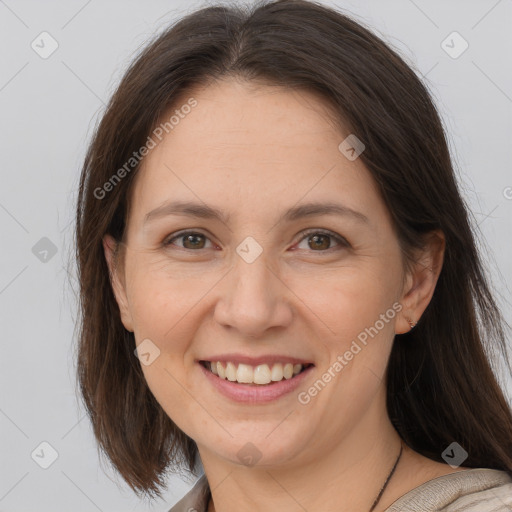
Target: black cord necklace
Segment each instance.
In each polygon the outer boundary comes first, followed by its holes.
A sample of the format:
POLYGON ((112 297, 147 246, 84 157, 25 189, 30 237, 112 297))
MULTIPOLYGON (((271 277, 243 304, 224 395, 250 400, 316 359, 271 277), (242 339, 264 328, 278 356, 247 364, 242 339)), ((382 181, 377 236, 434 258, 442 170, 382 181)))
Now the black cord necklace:
POLYGON ((401 440, 401 446, 399 454, 392 469, 378 495, 369 511, 369 512, 373 511, 380 500, 381 497, 383 493, 391 478, 394 473, 398 463, 401 457, 403 449, 403 445, 401 440))
MULTIPOLYGON (((380 500, 382 495, 394 473, 402 454, 403 449, 403 445, 401 440, 401 446, 399 454, 392 469, 378 495, 370 509, 369 512, 373 512, 373 511, 380 500)), ((208 502, 208 510, 213 507, 211 491, 208 502)))

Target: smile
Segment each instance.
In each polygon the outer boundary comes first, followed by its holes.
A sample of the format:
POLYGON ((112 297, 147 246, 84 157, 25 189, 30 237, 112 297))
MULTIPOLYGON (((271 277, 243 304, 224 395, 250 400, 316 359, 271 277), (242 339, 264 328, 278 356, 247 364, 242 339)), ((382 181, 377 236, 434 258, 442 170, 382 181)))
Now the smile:
POLYGON ((302 372, 313 364, 300 364, 284 363, 262 364, 255 366, 241 363, 237 365, 232 362, 223 363, 223 362, 200 361, 203 367, 222 379, 242 384, 255 385, 267 385, 271 383, 282 381, 283 379, 289 380, 302 372))
POLYGON ((302 385, 315 368, 315 364, 285 363, 261 363, 254 366, 243 363, 236 365, 231 362, 214 362, 213 367, 218 373, 212 372, 212 362, 201 360, 196 363, 201 372, 212 387, 222 395, 232 401, 248 405, 267 404, 290 395, 302 385))

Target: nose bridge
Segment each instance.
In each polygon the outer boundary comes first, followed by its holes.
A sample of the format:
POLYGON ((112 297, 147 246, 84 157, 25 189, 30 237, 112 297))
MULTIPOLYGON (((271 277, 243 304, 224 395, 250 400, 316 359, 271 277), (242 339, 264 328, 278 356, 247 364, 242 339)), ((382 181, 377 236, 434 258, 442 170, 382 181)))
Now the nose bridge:
POLYGON ((254 246, 250 247, 250 241, 248 247, 241 243, 234 257, 233 266, 222 288, 222 295, 215 311, 217 321, 225 326, 231 326, 248 336, 257 336, 270 327, 287 324, 292 316, 285 299, 284 286, 269 266, 268 259, 262 250, 254 259, 254 246), (248 248, 247 252, 242 251, 248 248), (249 253, 250 258, 246 257, 249 253))
POLYGON ((268 266, 268 258, 262 254, 253 261, 248 261, 241 257, 235 258, 234 266, 233 270, 235 283, 234 282, 235 292, 239 299, 251 299, 253 296, 256 300, 267 302, 272 299, 270 288, 273 288, 270 282, 272 279, 276 279, 275 275, 270 270, 268 266))

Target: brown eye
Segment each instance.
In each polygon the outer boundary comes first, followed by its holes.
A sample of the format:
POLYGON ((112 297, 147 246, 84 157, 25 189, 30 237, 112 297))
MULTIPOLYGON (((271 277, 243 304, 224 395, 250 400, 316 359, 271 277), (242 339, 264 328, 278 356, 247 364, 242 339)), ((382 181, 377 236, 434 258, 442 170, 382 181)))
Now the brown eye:
POLYGON ((165 246, 176 245, 173 241, 179 240, 183 245, 178 245, 178 247, 189 250, 204 249, 205 247, 205 241, 209 240, 206 236, 201 233, 189 231, 190 232, 183 232, 165 241, 164 244, 165 246))
POLYGON ((348 247, 349 245, 347 241, 342 237, 334 233, 329 231, 315 230, 310 230, 302 233, 303 237, 301 240, 301 244, 305 239, 307 242, 308 248, 315 252, 326 252, 326 250, 331 249, 332 241, 333 239, 337 242, 339 246, 344 247, 348 247))
POLYGON ((310 242, 309 246, 313 249, 326 249, 330 248, 330 240, 328 235, 321 234, 317 234, 309 237, 310 242))
MULTIPOLYGON (((327 252, 327 250, 332 249, 332 245, 333 239, 341 247, 349 247, 349 243, 342 237, 332 232, 319 230, 309 230, 302 233, 303 237, 300 243, 306 240, 309 249, 315 252, 327 252)), ((166 247, 174 245, 185 250, 198 250, 207 248, 205 243, 210 240, 206 235, 198 232, 186 231, 177 234, 166 240, 163 244, 166 247), (181 243, 174 243, 179 240, 181 243)))

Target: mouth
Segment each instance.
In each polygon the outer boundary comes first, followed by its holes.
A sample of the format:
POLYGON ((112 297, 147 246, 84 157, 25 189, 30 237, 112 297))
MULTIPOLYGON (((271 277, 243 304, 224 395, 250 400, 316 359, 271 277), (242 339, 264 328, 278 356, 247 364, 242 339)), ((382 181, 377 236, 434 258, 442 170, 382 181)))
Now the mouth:
POLYGON ((270 386, 275 385, 282 381, 291 380, 314 366, 312 363, 299 364, 285 363, 280 363, 262 364, 255 366, 244 364, 235 364, 231 362, 209 361, 198 361, 204 368, 212 374, 223 380, 255 387, 270 386))

